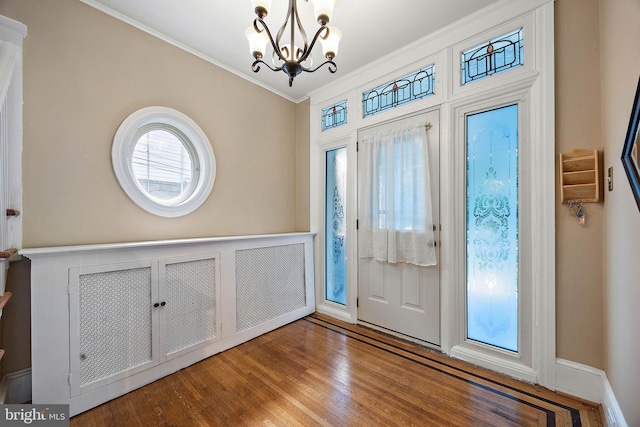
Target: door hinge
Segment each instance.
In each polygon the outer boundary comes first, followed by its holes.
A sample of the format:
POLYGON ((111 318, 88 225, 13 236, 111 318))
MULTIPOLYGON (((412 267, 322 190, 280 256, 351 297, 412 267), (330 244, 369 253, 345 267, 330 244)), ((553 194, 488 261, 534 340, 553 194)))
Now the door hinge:
POLYGON ((360 229, 359 228, 359 221, 357 218, 356 223, 356 230, 360 229))
POLYGON ((358 309, 359 305, 359 298, 356 298, 356 306, 358 309))
POLYGON ((359 143, 360 142, 356 141, 356 152, 360 151, 359 150, 359 143))
POLYGON ((68 384, 71 385, 72 383, 72 376, 70 373, 68 376, 68 384))

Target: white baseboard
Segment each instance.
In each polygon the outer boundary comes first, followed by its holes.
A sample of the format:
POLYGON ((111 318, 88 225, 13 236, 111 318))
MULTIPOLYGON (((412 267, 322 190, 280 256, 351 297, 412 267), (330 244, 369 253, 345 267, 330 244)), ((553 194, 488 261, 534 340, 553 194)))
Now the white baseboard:
POLYGON ((585 365, 562 359, 556 359, 556 390, 589 401, 596 403, 602 403, 604 395, 604 386, 605 375, 604 371, 585 365))
POLYGON ((609 427, 627 427, 627 424, 619 406, 605 372, 601 370, 577 363, 562 359, 556 359, 556 391, 560 392, 602 405, 606 419, 602 421, 609 427))
POLYGON ((602 403, 608 427, 627 427, 628 425, 619 406, 607 377, 605 374, 604 381, 604 394, 602 403))
POLYGON ((0 402, 7 404, 18 404, 28 402, 32 400, 31 368, 27 368, 22 370, 5 375, 0 383, 0 402))

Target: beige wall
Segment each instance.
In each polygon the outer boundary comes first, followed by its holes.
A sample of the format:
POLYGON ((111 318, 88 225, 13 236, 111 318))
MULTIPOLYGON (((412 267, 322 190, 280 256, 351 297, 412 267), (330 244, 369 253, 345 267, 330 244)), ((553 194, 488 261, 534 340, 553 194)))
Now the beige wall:
MULTIPOLYGON (((604 369, 604 336, 602 290, 603 276, 602 268, 603 250, 603 203, 585 204, 586 226, 579 225, 577 219, 568 215, 568 205, 559 204, 559 189, 556 195, 556 239, 557 357, 584 364, 599 369, 604 369)), ((599 11, 598 0, 559 0, 555 3, 556 21, 555 29, 556 89, 556 153, 564 153, 579 148, 603 150, 600 116, 601 101, 600 92, 599 11)), ((603 196, 608 197, 606 190, 603 196)))
POLYGON ((602 139, 605 149, 605 165, 614 167, 614 191, 608 194, 604 212, 604 284, 605 370, 628 426, 640 426, 640 408, 638 396, 638 386, 640 382, 640 367, 637 360, 640 349, 640 212, 635 202, 620 159, 636 88, 640 72, 640 0, 600 0, 601 66, 602 96, 602 139))
POLYGON ((198 58, 75 0, 40 1, 36 0, 2 0, 0 12, 27 25, 29 34, 24 43, 24 135, 23 170, 24 248, 32 247, 296 231, 296 134, 292 127, 280 126, 282 117, 296 118, 296 105, 198 58), (211 142, 217 161, 217 176, 213 191, 202 207, 186 217, 167 219, 147 213, 132 202, 120 187, 113 173, 110 154, 114 134, 122 121, 134 111, 152 104, 174 108, 188 115, 204 130, 211 142))
POLYGON ((296 231, 310 231, 310 120, 310 99, 298 104, 296 108, 296 231))

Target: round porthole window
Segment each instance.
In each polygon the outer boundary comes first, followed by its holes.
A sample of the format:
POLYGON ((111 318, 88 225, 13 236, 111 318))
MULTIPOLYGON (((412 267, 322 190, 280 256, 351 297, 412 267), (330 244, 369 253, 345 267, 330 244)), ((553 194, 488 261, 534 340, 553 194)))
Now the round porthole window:
POLYGON ((132 114, 121 124, 115 136, 112 151, 112 160, 115 174, 122 188, 131 199, 142 208, 157 215, 168 217, 175 217, 185 215, 197 209, 207 198, 212 190, 215 178, 215 158, 210 144, 204 132, 190 118, 175 110, 164 107, 147 107, 132 114))

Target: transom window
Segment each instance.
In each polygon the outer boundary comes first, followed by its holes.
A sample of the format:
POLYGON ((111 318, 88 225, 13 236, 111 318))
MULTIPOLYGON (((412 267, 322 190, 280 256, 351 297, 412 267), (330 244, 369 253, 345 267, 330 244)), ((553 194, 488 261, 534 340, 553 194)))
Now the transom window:
POLYGON ((524 65, 524 44, 523 27, 512 32, 493 39, 480 45, 462 52, 461 57, 461 83, 462 85, 494 75, 524 65))
POLYGON ((115 173, 123 189, 134 202, 147 211, 161 216, 172 217, 186 215, 199 207, 207 198, 213 186, 215 178, 215 158, 210 144, 205 134, 194 122, 184 115, 172 109, 161 107, 148 107, 134 113, 123 122, 115 136, 112 154, 112 159, 115 173))
POLYGON ((322 109, 322 131, 324 131, 338 127, 343 125, 347 123, 347 102, 348 101, 344 100, 328 107, 322 109))
POLYGON ((413 102, 428 96, 435 94, 435 63, 417 71, 369 90, 363 93, 363 117, 365 118, 402 105, 413 102))

